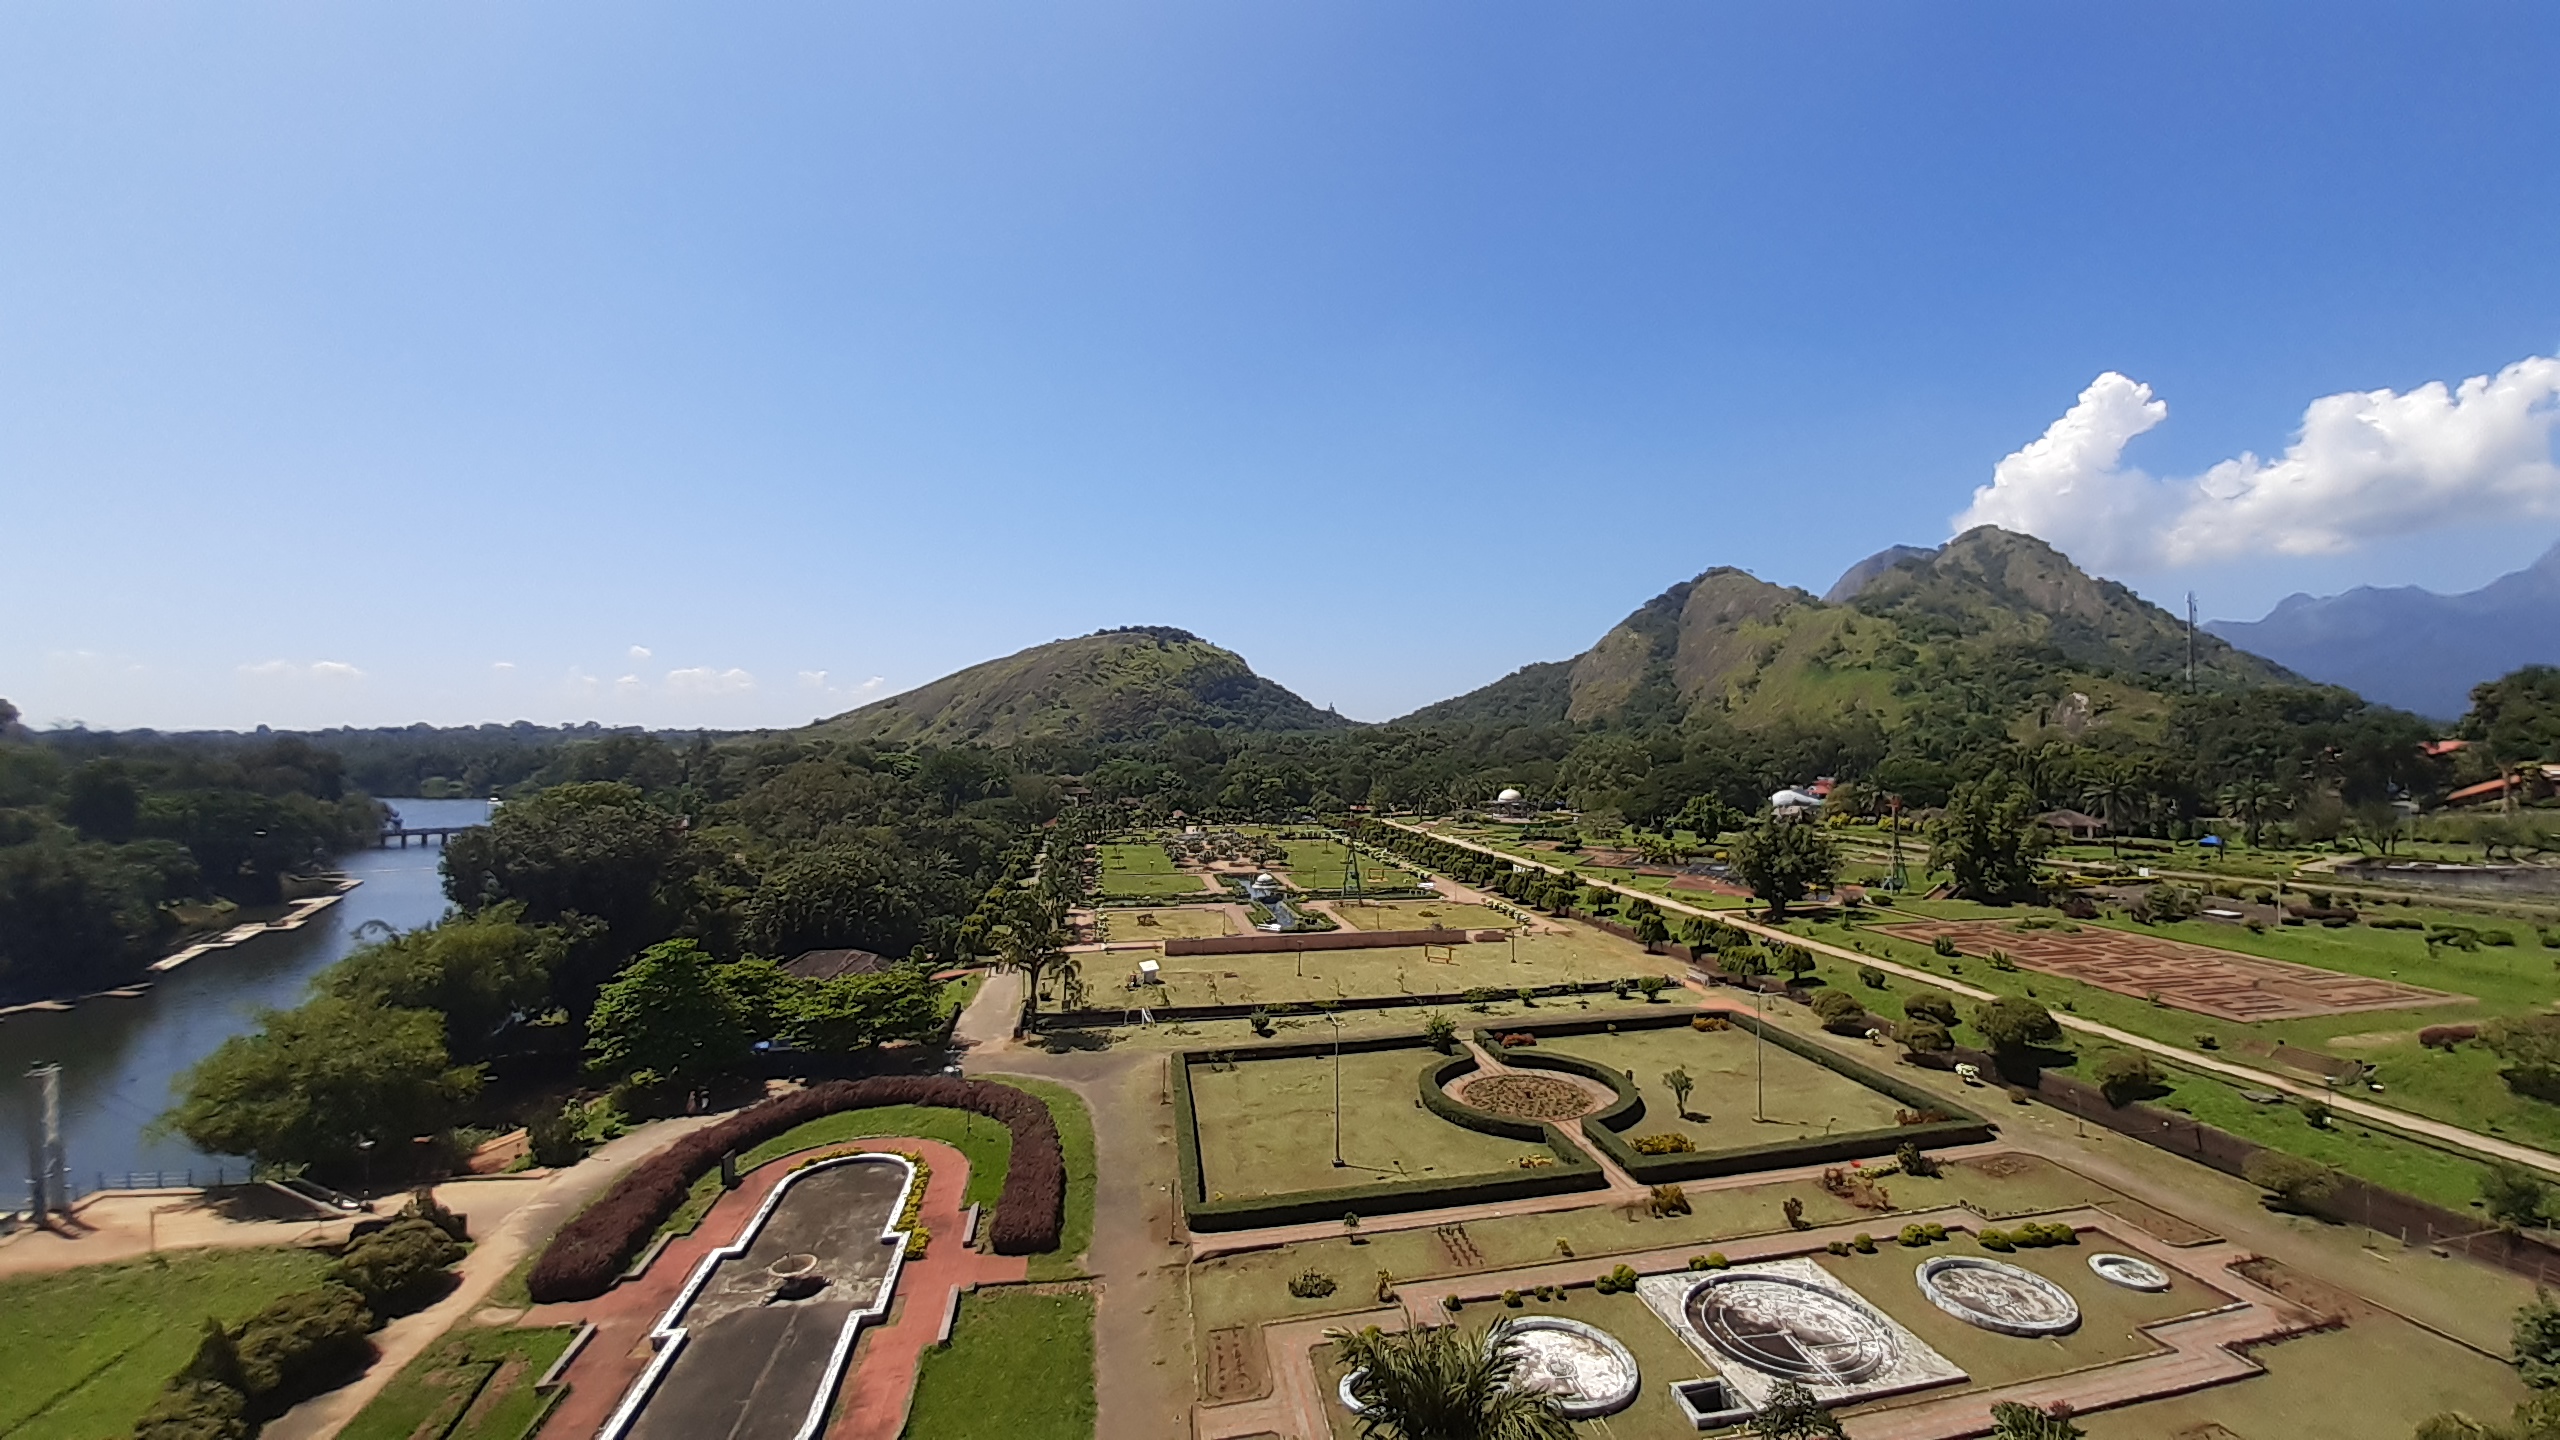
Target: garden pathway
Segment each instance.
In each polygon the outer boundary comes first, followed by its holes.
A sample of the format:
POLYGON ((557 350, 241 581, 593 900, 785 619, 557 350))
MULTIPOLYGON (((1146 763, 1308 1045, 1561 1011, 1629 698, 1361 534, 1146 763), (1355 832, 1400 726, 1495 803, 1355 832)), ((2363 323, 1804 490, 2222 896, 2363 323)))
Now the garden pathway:
MULTIPOLYGON (((2321 1101, 2335 1110, 2403 1132, 2432 1139, 2487 1157, 2509 1161, 2560 1176, 2560 1155, 2352 1096, 2063 1012, 2053 1016, 2063 1027, 2260 1088, 2321 1101)), ((1713 912, 1611 882, 1584 877, 1584 884, 1651 901, 1663 909, 1712 920, 1767 940, 1794 945, 1853 964, 1865 965, 1982 1002, 1999 998, 1994 993, 1908 965, 1793 934, 1725 912, 1713 912)), ((1508 861, 1518 859, 1491 848, 1390 820, 1398 828, 1508 861)), ((1557 867, 1540 865, 1552 873, 1562 873, 1557 867)))
POLYGON ((640 1161, 690 1131, 712 1123, 718 1116, 677 1117, 643 1125, 604 1145, 577 1164, 555 1172, 535 1197, 511 1209, 493 1231, 481 1236, 456 1268, 460 1282, 444 1299, 422 1311, 393 1320, 373 1337, 379 1358, 356 1381, 293 1408, 260 1431, 265 1440, 330 1440, 406 1366, 444 1333, 481 1306, 495 1287, 564 1223, 640 1161))

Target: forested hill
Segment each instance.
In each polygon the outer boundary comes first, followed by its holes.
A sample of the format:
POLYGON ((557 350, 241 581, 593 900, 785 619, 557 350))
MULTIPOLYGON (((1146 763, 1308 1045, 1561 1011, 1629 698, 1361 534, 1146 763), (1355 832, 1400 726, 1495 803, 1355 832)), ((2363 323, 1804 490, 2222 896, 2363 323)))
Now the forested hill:
MULTIPOLYGON (((2184 684, 2187 638, 2185 623, 2112 581, 2091 577, 2040 539, 1982 526, 1933 551, 1901 546, 1855 565, 1825 600, 1727 567, 1715 568, 1648 601, 1575 659, 1530 666, 1494 684, 1403 718, 1415 724, 1600 723, 1642 728, 1711 713, 1747 726, 1870 715, 1886 728, 1949 706, 2014 725, 2156 724, 2184 684)), ((2196 636, 2197 686, 2208 691, 2301 682, 2288 671, 2209 634, 2196 636)))
POLYGON ((380 826, 381 808, 347 781, 338 755, 294 737, 238 740, 226 747, 79 731, 33 735, 14 725, 15 710, 0 700, 0 1002, 93 990, 128 980, 189 928, 226 925, 229 907, 274 904, 282 876, 323 866, 335 852, 369 839, 380 826))
POLYGON ((1106 743, 1145 739, 1188 728, 1249 732, 1321 731, 1344 728, 1352 723, 1255 674, 1241 657, 1188 632, 1168 627, 1126 627, 1043 644, 968 668, 813 726, 813 736, 869 742, 1011 745, 1032 740, 1106 743))

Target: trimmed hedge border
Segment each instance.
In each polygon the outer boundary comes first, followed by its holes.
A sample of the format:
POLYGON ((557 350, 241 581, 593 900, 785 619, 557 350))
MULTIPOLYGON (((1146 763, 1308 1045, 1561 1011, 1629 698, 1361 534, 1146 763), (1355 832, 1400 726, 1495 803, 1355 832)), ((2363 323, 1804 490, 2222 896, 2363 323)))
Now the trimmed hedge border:
MULTIPOLYGON (((1915 1110, 1934 1109, 1952 1116, 1948 1120, 1915 1125, 1901 1125, 1715 1152, 1650 1156, 1639 1154, 1616 1132, 1640 1117, 1640 1110, 1612 1125, 1618 1106, 1581 1120, 1582 1136, 1637 1181, 1649 1185, 1887 1156, 1907 1142, 1933 1148, 1991 1140, 1994 1128, 1984 1117, 1954 1106, 1939 1096, 1737 1012, 1718 1012, 1727 1022, 1915 1110)), ((1622 1017, 1507 1024, 1504 1031, 1548 1037, 1687 1026, 1699 1011, 1680 1011, 1665 1015, 1639 1013, 1622 1017)), ((1585 1065, 1616 1075, 1608 1066, 1564 1056, 1542 1056, 1532 1061, 1524 1050, 1506 1053, 1505 1062, 1516 1066, 1542 1065, 1583 1074, 1585 1065)))
POLYGON ((722 1155, 746 1149, 811 1121, 844 1111, 898 1105, 965 1110, 1001 1121, 1012 1135, 1012 1153, 992 1230, 993 1247, 1000 1254, 1031 1254, 1055 1249, 1063 1221, 1065 1166, 1054 1119, 1044 1102, 1024 1091, 1001 1084, 939 1076, 893 1076, 824 1083, 765 1101, 682 1138, 635 1166, 613 1188, 567 1223, 544 1250, 527 1276, 528 1293, 538 1303, 585 1299, 600 1295, 620 1277, 634 1254, 683 1202, 695 1180, 718 1164, 722 1155))
POLYGON ((1585 1128, 1595 1123, 1610 1131, 1625 1130, 1642 1119, 1645 1112, 1644 1103, 1631 1075, 1599 1062, 1563 1054, 1542 1054, 1530 1049, 1505 1052, 1496 1048, 1488 1052, 1502 1055, 1506 1064, 1515 1068, 1552 1070, 1581 1076, 1609 1086, 1616 1098, 1610 1105, 1581 1119, 1585 1128))
MULTIPOLYGON (((1196 1233, 1338 1221, 1345 1213, 1388 1214, 1605 1188, 1605 1172, 1552 1124, 1511 1119, 1460 1104, 1437 1089, 1437 1079, 1453 1077, 1477 1066, 1471 1055, 1433 1056, 1418 1073, 1424 1104, 1434 1115, 1468 1129, 1545 1145, 1557 1162, 1551 1166, 1426 1182, 1387 1182, 1214 1202, 1207 1197, 1190 1076, 1192 1066, 1216 1058, 1242 1064, 1257 1059, 1302 1058, 1333 1053, 1333 1042, 1321 1041, 1177 1052, 1171 1086, 1185 1224, 1196 1233)), ((1341 1042, 1346 1053, 1429 1047, 1419 1036, 1386 1036, 1341 1042)))

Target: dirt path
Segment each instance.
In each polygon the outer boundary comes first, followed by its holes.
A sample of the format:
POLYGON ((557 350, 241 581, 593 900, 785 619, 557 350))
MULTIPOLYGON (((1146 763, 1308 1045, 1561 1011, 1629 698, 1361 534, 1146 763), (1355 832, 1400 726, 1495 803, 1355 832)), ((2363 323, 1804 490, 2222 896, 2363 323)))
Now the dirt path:
POLYGON ((1093 1235, 1085 1266, 1098 1280, 1096 1326, 1097 1434, 1116 1440, 1187 1440, 1195 1369, 1185 1274, 1188 1251, 1178 1243, 1174 1211, 1176 1163, 1164 1054, 1136 1052, 1053 1053, 1008 1045, 971 1054, 966 1063, 971 1074, 1016 1074, 1061 1083, 1085 1102, 1095 1129, 1097 1178, 1093 1235))
MULTIPOLYGON (((2057 1013, 2052 1017, 2064 1027, 2259 1088, 2322 1101, 2333 1109, 2410 1134, 2422 1136, 2481 1155, 2560 1175, 2560 1155, 2372 1102, 2069 1014, 2057 1013)), ((1853 964, 1868 966, 1976 1000, 1998 999, 1994 993, 1887 959, 1789 933, 1724 912, 1705 911, 1669 898, 1585 876, 1582 883, 1653 902, 1664 909, 1709 919, 1767 939, 1798 946, 1853 964)), ((1505 860, 1517 859, 1490 848, 1389 820, 1402 829, 1505 860)))
POLYGON ((572 1216, 638 1162, 683 1135, 721 1117, 705 1116, 664 1120, 645 1125, 605 1145, 577 1165, 553 1174, 536 1195, 511 1209, 493 1231, 483 1234, 458 1267, 459 1284, 445 1299, 423 1311, 394 1320, 373 1337, 379 1357, 355 1382, 295 1407, 260 1432, 268 1440, 328 1440, 371 1401, 398 1372, 450 1328, 480 1307, 500 1281, 572 1216))

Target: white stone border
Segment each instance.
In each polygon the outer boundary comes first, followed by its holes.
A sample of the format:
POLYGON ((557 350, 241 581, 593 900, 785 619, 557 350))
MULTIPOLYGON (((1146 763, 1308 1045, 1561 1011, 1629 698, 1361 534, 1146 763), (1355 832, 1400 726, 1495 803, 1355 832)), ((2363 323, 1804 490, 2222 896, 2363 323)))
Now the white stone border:
POLYGON ((2101 1252, 2088 1256, 2087 1265, 2099 1278, 2117 1286, 2149 1293, 2168 1292, 2174 1284, 2167 1270, 2147 1259, 2117 1252, 2101 1252))
POLYGON ((2075 1297, 2051 1279, 2016 1265, 1982 1256, 1943 1256, 1922 1262, 1915 1269, 1916 1284, 1937 1309, 1979 1328, 2020 1338, 2049 1338, 2076 1332, 2083 1316, 2075 1297), (1968 1269, 1996 1272, 2056 1299, 2068 1313, 2066 1318, 2048 1321, 2012 1319, 1976 1308, 1947 1295, 1936 1282, 1942 1272, 1968 1269))
POLYGON ((676 1323, 723 1261, 742 1258, 788 1190, 805 1177, 844 1164, 891 1163, 903 1168, 906 1176, 892 1205, 880 1242, 895 1247, 872 1304, 856 1309, 846 1318, 807 1414, 792 1440, 813 1440, 823 1429, 861 1327, 885 1316, 903 1266, 908 1236, 897 1227, 916 1179, 916 1164, 903 1155, 875 1151, 819 1159, 791 1172, 780 1180, 732 1243, 707 1252, 647 1337, 656 1352, 597 1434, 597 1440, 621 1440, 685 1344, 689 1332, 676 1323))

